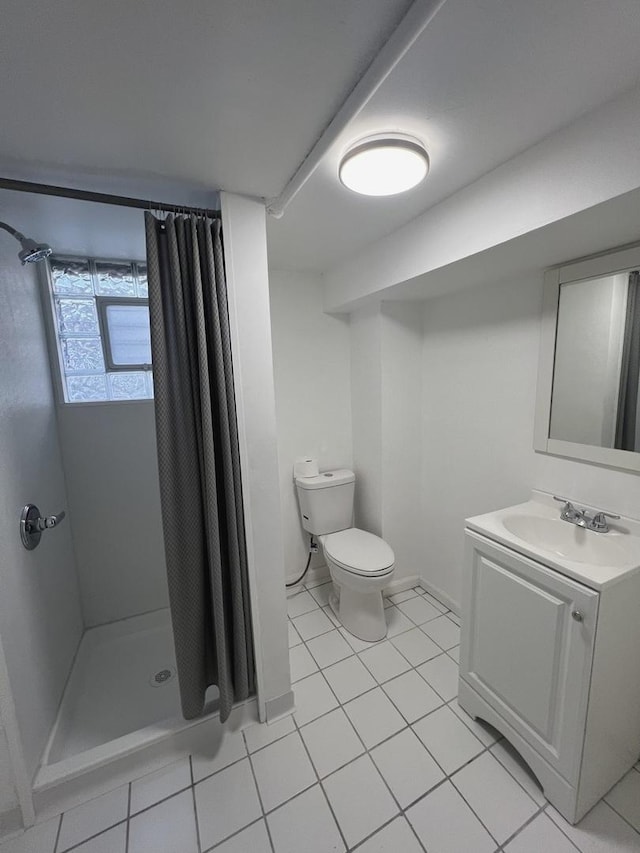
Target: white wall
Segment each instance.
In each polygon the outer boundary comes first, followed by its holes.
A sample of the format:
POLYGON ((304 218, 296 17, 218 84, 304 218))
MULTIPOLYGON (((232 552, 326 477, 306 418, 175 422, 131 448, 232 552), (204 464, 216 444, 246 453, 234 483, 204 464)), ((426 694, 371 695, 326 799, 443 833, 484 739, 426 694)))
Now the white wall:
POLYGON ((354 469, 356 476, 355 503, 355 525, 378 535, 382 535, 382 491, 383 487, 382 464, 382 322, 379 305, 364 308, 352 314, 350 320, 351 346, 351 372, 353 451, 354 469))
POLYGON ((239 434, 253 625, 254 629, 260 716, 268 719, 287 712, 293 707, 287 636, 283 533, 280 503, 278 457, 266 239, 265 210, 261 202, 222 192, 221 198, 225 240, 225 254, 239 434))
MULTIPOLYGON (((328 315, 323 312, 321 278, 315 274, 275 271, 269 273, 270 302, 282 519, 284 542, 285 573, 288 579, 293 579, 301 573, 308 555, 308 536, 301 526, 295 489, 292 478, 293 463, 296 457, 308 455, 318 459, 321 470, 352 466, 349 318, 328 315)), ((312 568, 323 564, 323 555, 319 554, 312 559, 312 568)))
POLYGON ((394 582, 420 574, 420 539, 416 532, 420 529, 421 463, 422 450, 420 424, 422 379, 421 370, 422 327, 420 306, 409 303, 383 303, 382 305, 362 308, 351 315, 351 374, 354 466, 356 474, 355 524, 382 537, 393 547, 396 560, 394 582))
POLYGON ((424 306, 423 390, 422 441, 423 446, 422 505, 422 534, 425 559, 423 576, 429 585, 459 603, 463 553, 464 518, 527 499, 534 479, 533 425, 542 296, 542 276, 521 281, 505 283, 427 301, 424 306))
POLYGON ((25 753, 22 746, 15 705, 9 677, 2 639, 0 634, 0 841, 4 834, 10 833, 23 826, 30 825, 34 822, 35 817, 30 775, 25 762, 25 753))
POLYGON ((396 560, 395 581, 410 576, 420 575, 424 557, 417 531, 422 529, 421 505, 422 473, 421 413, 422 409, 422 325, 421 306, 411 302, 382 303, 382 506, 382 522, 383 536, 392 546, 396 560))
POLYGON ((532 451, 542 294, 542 273, 514 281, 466 291, 428 301, 424 304, 423 393, 423 544, 425 555, 424 580, 455 603, 459 602, 463 560, 464 518, 526 500, 532 488, 538 488, 582 503, 637 517, 640 513, 640 476, 532 451))
POLYGON ((72 541, 72 521, 69 517, 58 529, 45 533, 38 549, 28 552, 20 543, 18 523, 22 506, 34 501, 48 515, 67 507, 67 500, 41 309, 34 267, 20 267, 14 241, 4 234, 0 242, 0 404, 0 631, 28 772, 32 776, 48 735, 82 631, 82 621, 72 541))
POLYGON ((18 800, 14 782, 14 774, 8 746, 7 738, 4 729, 0 724, 0 837, 1 839, 3 830, 2 821, 2 815, 13 810, 18 804, 18 800))
POLYGON ((168 597, 158 474, 154 408, 152 401, 69 406, 63 404, 58 407, 60 437, 70 510, 73 521, 75 547, 85 627, 89 627, 168 606, 168 597))
POLYGON ((606 510, 634 518, 640 518, 640 474, 592 465, 569 459, 541 454, 535 454, 532 487, 571 499, 576 503, 606 510))

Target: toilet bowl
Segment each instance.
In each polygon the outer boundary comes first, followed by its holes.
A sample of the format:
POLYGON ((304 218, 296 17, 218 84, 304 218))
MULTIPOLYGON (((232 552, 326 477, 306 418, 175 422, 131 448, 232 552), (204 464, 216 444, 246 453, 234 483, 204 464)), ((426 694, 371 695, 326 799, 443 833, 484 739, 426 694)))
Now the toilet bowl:
POLYGON ((333 612, 347 631, 365 641, 373 642, 383 639, 387 632, 382 595, 383 589, 389 584, 395 568, 393 552, 389 545, 380 537, 357 528, 351 528, 319 537, 334 585, 334 590, 329 599, 333 612))
POLYGON ((386 636, 387 629, 381 592, 390 581, 394 571, 394 555, 390 546, 380 537, 353 526, 353 507, 355 488, 355 474, 347 469, 338 469, 308 476, 295 476, 302 526, 319 540, 334 584, 334 591, 330 598, 331 607, 343 627, 356 637, 369 642, 381 640, 386 636))

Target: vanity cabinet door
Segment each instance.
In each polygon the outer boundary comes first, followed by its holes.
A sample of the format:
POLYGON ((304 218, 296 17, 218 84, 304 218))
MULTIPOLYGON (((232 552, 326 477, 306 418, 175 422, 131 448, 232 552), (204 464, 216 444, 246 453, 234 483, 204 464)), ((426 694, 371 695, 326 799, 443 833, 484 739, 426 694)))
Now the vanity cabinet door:
POLYGON ((526 740, 570 783, 578 779, 584 732, 598 605, 598 594, 560 574, 467 530, 467 545, 464 583, 461 676, 526 740))

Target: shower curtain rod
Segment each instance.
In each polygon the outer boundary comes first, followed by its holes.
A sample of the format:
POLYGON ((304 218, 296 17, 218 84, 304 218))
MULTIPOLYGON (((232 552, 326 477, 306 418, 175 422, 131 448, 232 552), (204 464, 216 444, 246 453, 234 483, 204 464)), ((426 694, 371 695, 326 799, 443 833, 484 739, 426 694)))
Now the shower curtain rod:
POLYGON ((146 210, 159 210, 171 213, 182 213, 187 212, 211 218, 220 218, 220 210, 193 207, 189 205, 175 205, 141 199, 63 187, 0 177, 0 189, 4 189, 45 195, 146 210))

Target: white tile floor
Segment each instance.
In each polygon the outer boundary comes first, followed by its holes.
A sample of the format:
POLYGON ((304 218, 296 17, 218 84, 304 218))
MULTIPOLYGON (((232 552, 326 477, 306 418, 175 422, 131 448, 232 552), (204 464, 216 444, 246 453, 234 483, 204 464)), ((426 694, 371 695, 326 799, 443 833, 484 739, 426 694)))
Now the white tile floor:
POLYGON ((366 644, 337 629, 326 606, 328 587, 320 584, 289 599, 289 636, 297 704, 295 714, 268 725, 257 725, 227 736, 215 758, 193 756, 108 793, 44 823, 0 847, 0 853, 209 853, 345 853, 346 849, 366 853, 627 853, 640 852, 640 764, 634 769, 575 827, 569 826, 547 802, 521 758, 494 730, 469 718, 456 702, 458 621, 440 603, 416 589, 394 595, 386 611, 391 637, 377 644, 366 644))

